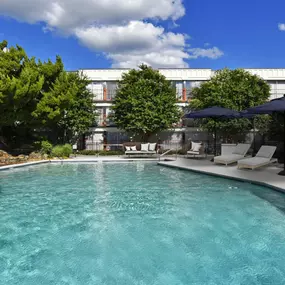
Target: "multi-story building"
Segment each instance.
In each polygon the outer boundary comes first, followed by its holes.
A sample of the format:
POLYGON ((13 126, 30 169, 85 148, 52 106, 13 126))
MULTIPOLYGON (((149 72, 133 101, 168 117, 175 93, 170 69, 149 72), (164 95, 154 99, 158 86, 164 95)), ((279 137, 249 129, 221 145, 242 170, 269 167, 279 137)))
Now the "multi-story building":
MULTIPOLYGON (((117 83, 121 78, 123 73, 128 72, 128 69, 82 69, 81 71, 93 82, 88 86, 94 95, 94 99, 98 110, 98 120, 95 125, 91 128, 91 134, 86 141, 86 148, 93 149, 102 149, 104 144, 118 144, 127 139, 125 134, 119 131, 114 124, 109 118, 112 102, 116 95, 117 83)), ((208 69, 181 69, 159 69, 159 72, 165 76, 167 80, 171 81, 176 90, 177 105, 182 108, 187 106, 187 102, 191 99, 191 90, 195 87, 208 80, 214 75, 215 71, 208 69)), ((271 99, 281 97, 285 92, 285 69, 267 69, 244 69, 251 73, 258 75, 269 83, 271 87, 271 99)), ((178 123, 173 133, 179 133, 183 132, 183 126, 178 123)))

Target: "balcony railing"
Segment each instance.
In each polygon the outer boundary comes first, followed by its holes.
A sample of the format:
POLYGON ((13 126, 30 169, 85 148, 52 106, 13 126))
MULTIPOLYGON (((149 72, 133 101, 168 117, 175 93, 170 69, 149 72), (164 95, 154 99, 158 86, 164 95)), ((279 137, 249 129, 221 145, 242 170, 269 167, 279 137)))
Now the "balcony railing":
MULTIPOLYGON (((109 89, 105 88, 102 90, 93 90, 94 98, 95 101, 112 101, 115 99, 117 92, 117 90, 115 89, 109 89)), ((185 88, 181 89, 175 89, 177 101, 180 102, 187 102, 189 98, 190 100, 192 97, 191 93, 192 89, 190 88, 185 88)))
POLYGON ((93 90, 94 100, 97 101, 104 101, 104 94, 103 90, 93 90))
MULTIPOLYGON (((94 100, 97 101, 112 101, 115 99, 117 91, 115 88, 110 88, 112 89, 106 88, 102 88, 104 89, 98 88, 94 88, 92 91, 94 95, 94 100)), ((187 87, 182 89, 180 88, 175 89, 177 101, 181 102, 185 102, 192 98, 192 89, 194 88, 189 87, 187 87)), ((269 94, 271 94, 270 99, 278 98, 283 96, 285 93, 285 89, 277 89, 273 86, 269 94)))
POLYGON ((184 88, 182 89, 176 89, 176 97, 178 102, 187 102, 190 97, 191 91, 191 89, 189 88, 184 88))
POLYGON ((107 96, 106 100, 109 101, 113 101, 115 98, 117 91, 116 89, 107 89, 106 92, 106 96, 107 96))
POLYGON ((271 90, 270 94, 270 98, 271 100, 274 99, 278 98, 283 97, 285 93, 285 89, 278 89, 280 90, 275 91, 277 90, 271 90))
POLYGON ((193 98, 192 89, 190 88, 186 88, 186 93, 187 101, 191 100, 193 98))
POLYGON ((93 91, 94 96, 94 100, 97 101, 113 101, 115 97, 117 92, 116 89, 111 89, 103 88, 105 89, 96 91, 98 90, 93 91))
POLYGON ((102 116, 102 115, 98 117, 97 122, 97 126, 100 127, 109 127, 113 126, 111 127, 115 126, 115 124, 112 120, 111 117, 107 116, 102 116))

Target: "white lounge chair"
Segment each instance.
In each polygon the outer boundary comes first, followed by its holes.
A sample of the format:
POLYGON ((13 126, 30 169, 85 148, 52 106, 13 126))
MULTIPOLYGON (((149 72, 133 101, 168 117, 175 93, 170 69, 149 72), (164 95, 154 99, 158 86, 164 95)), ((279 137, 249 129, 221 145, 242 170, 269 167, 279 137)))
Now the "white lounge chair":
POLYGON ((193 157, 201 157, 206 156, 206 153, 204 145, 202 142, 196 143, 197 142, 192 142, 191 144, 191 148, 188 152, 187 150, 186 158, 193 157))
POLYGON ((273 156, 276 150, 276 147, 274 146, 267 146, 265 145, 261 147, 255 157, 243 159, 238 161, 238 167, 239 169, 244 168, 252 169, 252 170, 260 167, 265 166, 272 163, 277 161, 277 159, 272 159, 273 156))
POLYGON ((214 157, 214 163, 219 164, 224 164, 226 165, 234 163, 244 158, 249 149, 251 145, 249 144, 238 144, 235 148, 232 154, 218 156, 214 157))

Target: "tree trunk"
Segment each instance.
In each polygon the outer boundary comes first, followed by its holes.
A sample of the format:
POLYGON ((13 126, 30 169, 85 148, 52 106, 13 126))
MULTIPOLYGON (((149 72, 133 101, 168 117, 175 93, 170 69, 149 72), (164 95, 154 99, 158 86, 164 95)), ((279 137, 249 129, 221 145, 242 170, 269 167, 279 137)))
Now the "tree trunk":
POLYGON ((149 142, 150 136, 151 138, 152 133, 144 133, 142 137, 142 142, 149 142))

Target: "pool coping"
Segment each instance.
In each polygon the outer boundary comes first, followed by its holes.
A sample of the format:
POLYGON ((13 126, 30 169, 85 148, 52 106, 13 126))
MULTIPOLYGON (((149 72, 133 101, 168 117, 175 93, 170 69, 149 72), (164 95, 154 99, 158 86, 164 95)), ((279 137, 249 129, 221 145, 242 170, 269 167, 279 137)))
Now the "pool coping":
POLYGON ((0 166, 0 171, 4 170, 8 170, 11 169, 24 167, 29 166, 41 164, 48 163, 51 161, 49 160, 39 160, 41 161, 25 162, 27 163, 14 164, 2 166, 0 166))
POLYGON ((279 187, 266 182, 248 178, 244 177, 237 177, 230 175, 223 174, 210 171, 206 171, 187 166, 177 165, 173 165, 169 163, 171 161, 144 160, 146 159, 109 159, 108 160, 106 156, 104 159, 67 159, 63 160, 59 159, 51 160, 43 160, 17 164, 8 165, 4 166, 0 166, 0 171, 8 170, 12 169, 49 163, 108 163, 119 163, 140 162, 138 161, 145 162, 150 162, 158 164, 158 165, 181 170, 194 172, 203 174, 211 176, 220 177, 227 179, 244 182, 267 187, 273 190, 280 192, 285 193, 285 187, 279 187))
POLYGON ((125 160, 119 159, 70 159, 65 159, 63 160, 59 159, 55 159, 53 160, 44 160, 34 161, 23 163, 0 166, 0 171, 23 167, 36 165, 48 163, 97 163, 107 163, 113 162, 117 163, 132 162, 139 162, 137 161, 148 162, 157 163, 157 160, 143 159, 123 159, 125 160))

